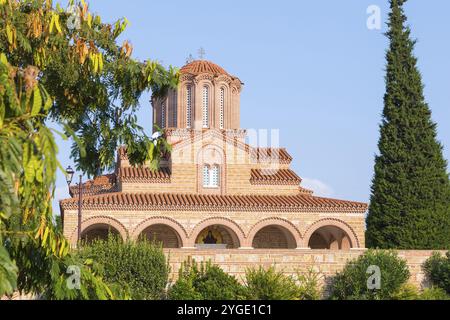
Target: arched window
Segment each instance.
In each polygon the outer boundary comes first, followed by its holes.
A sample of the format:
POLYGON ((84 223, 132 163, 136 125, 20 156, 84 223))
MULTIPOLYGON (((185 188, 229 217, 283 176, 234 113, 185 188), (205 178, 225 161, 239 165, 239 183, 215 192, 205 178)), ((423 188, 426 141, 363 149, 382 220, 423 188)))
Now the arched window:
POLYGON ((210 171, 209 166, 205 165, 203 168, 203 187, 209 187, 210 181, 210 171))
POLYGON ((204 165, 203 170, 203 187, 208 188, 218 188, 220 185, 220 169, 218 165, 215 165, 211 167, 208 165, 204 165))
POLYGON ((220 90, 220 129, 224 129, 224 116, 225 98, 225 89, 222 87, 220 90))
POLYGON ((192 89, 190 85, 188 85, 186 89, 186 124, 187 128, 191 128, 192 109, 192 89))
POLYGON ((216 165, 212 167, 210 174, 210 186, 215 188, 218 187, 219 187, 219 167, 220 166, 216 165))
POLYGON ((166 126, 166 104, 164 101, 161 106, 161 128, 165 128, 166 126))
MULTIPOLYGON (((172 127, 177 127, 177 122, 178 112, 176 103, 172 102, 171 105, 171 111, 172 115, 171 120, 171 124, 168 125, 172 127)), ((177 94, 176 91, 173 95, 174 101, 177 101, 177 94)))
POLYGON ((202 113, 203 119, 202 124, 203 122, 203 128, 208 128, 209 126, 209 89, 207 86, 203 86, 202 97, 202 113))

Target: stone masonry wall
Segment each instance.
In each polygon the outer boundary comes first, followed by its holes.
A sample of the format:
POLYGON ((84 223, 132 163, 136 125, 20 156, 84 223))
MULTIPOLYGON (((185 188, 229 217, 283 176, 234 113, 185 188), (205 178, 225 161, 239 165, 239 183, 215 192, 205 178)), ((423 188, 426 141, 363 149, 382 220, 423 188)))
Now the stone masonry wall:
MULTIPOLYGON (((323 281, 332 276, 343 269, 347 261, 354 259, 365 252, 365 249, 353 249, 349 251, 311 250, 306 249, 288 250, 221 250, 217 251, 207 250, 197 250, 176 249, 172 250, 165 250, 167 256, 171 267, 171 279, 175 280, 181 264, 189 259, 193 259, 198 262, 204 262, 209 261, 220 266, 224 271, 235 276, 242 281, 244 278, 246 269, 260 266, 267 267, 274 266, 286 274, 293 275, 298 271, 303 272, 307 271, 312 268, 321 274, 323 281)), ((422 265, 431 255, 433 251, 407 250, 402 250, 398 252, 399 257, 405 259, 411 273, 410 282, 418 287, 426 287, 429 285, 425 279, 425 275, 422 269, 422 265)))

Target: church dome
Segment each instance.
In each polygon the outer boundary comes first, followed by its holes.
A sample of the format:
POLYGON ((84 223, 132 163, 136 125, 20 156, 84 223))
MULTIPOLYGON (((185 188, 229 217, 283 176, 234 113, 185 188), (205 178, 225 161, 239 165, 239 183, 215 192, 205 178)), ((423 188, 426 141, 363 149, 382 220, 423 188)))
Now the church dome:
POLYGON ((213 76, 226 75, 231 77, 223 68, 212 62, 205 60, 196 60, 187 64, 180 69, 180 73, 183 74, 200 75, 198 74, 207 73, 215 75, 213 76))

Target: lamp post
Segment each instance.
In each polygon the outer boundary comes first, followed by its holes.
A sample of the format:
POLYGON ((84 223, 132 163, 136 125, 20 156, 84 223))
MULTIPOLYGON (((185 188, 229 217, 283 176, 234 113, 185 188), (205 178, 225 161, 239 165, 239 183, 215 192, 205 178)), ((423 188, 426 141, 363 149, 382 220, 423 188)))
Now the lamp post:
MULTIPOLYGON (((79 243, 81 239, 81 231, 82 211, 82 176, 80 173, 78 188, 79 188, 78 193, 78 218, 77 239, 77 243, 79 243)), ((69 187, 72 181, 74 173, 75 173, 73 169, 69 166, 66 170, 66 180, 69 187)))

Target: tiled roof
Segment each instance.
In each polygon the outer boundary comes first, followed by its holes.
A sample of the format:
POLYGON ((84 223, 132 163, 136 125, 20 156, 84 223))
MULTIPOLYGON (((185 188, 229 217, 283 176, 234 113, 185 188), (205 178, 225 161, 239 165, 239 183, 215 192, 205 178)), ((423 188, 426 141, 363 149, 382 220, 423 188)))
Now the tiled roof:
POLYGON ((118 169, 118 177, 121 181, 126 182, 152 182, 169 183, 170 181, 171 172, 169 168, 162 167, 158 170, 154 171, 146 167, 122 167, 118 169))
POLYGON ((312 195, 315 192, 311 190, 303 187, 301 186, 299 186, 299 192, 302 194, 312 195))
POLYGON ((223 68, 212 62, 205 60, 196 60, 187 64, 180 69, 180 73, 183 74, 187 74, 198 75, 204 73, 208 73, 212 74, 216 76, 221 75, 226 75, 231 77, 223 68))
MULTIPOLYGON (((301 194, 289 196, 271 195, 208 195, 186 194, 160 194, 138 193, 108 193, 108 194, 84 197, 83 200, 83 208, 97 210, 163 210, 171 211, 176 210, 199 211, 228 211, 233 210, 246 211, 317 212, 341 212, 364 213, 367 209, 367 204, 363 203, 332 199, 316 197, 309 195, 301 194)), ((64 210, 77 208, 77 199, 73 198, 60 201, 60 205, 64 210)))
POLYGON ((292 158, 285 148, 252 148, 251 151, 252 158, 258 162, 271 162, 290 163, 292 160, 292 158))
MULTIPOLYGON (((83 191, 83 195, 94 195, 111 192, 117 192, 116 183, 116 174, 108 174, 101 176, 97 177, 82 184, 83 191)), ((79 185, 74 185, 69 188, 70 194, 72 196, 78 195, 79 191, 79 185)))
POLYGON ((253 184, 288 184, 297 185, 301 183, 301 178, 293 171, 289 169, 278 169, 274 170, 266 169, 268 170, 262 169, 251 169, 251 175, 250 182, 253 184))

